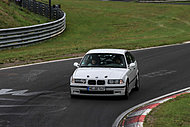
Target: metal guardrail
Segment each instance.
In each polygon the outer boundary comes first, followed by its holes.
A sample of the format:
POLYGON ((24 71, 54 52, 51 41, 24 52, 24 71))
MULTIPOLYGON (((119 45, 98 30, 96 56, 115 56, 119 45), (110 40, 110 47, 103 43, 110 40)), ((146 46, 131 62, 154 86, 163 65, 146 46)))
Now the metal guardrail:
POLYGON ((0 29, 0 49, 5 48, 19 46, 29 44, 47 39, 51 38, 59 34, 65 30, 66 26, 66 15, 64 12, 64 16, 61 18, 55 21, 42 24, 29 26, 25 27, 12 28, 4 29, 0 29))
POLYGON ((0 29, 0 49, 14 47, 16 47, 24 45, 30 44, 48 39, 53 37, 63 32, 66 28, 66 12, 65 14, 62 10, 62 17, 57 20, 50 22, 42 24, 35 25, 23 27, 12 28, 4 29, 0 29))

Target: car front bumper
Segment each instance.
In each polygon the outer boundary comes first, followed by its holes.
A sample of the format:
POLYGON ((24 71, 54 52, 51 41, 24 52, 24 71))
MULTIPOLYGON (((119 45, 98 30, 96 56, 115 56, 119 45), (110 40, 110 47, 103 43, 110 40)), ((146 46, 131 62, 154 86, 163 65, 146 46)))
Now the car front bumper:
MULTIPOLYGON (((101 86, 104 87, 104 90, 89 90, 89 87, 92 87, 90 86, 70 86, 71 94, 72 95, 77 95, 92 96, 121 96, 125 95, 125 91, 126 87, 124 86, 113 86, 115 87, 111 86, 113 87, 107 86, 101 86)), ((99 86, 93 86, 94 87, 101 87, 99 86)))

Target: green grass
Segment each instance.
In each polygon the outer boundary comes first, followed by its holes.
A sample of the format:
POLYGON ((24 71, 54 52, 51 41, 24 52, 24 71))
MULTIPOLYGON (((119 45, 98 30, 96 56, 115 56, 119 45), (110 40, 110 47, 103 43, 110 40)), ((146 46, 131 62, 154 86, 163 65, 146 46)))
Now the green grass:
POLYGON ((18 27, 23 26, 27 26, 37 24, 48 22, 48 19, 42 16, 40 16, 20 7, 15 5, 15 4, 12 3, 8 4, 8 0, 1 0, 0 3, 0 29, 5 28, 18 27))
POLYGON ((26 47, 8 50, 0 51, 0 61, 1 65, 12 62, 12 63, 21 61, 22 62, 29 62, 43 60, 41 61, 52 59, 59 59, 69 55, 67 54, 73 54, 84 53, 90 49, 99 48, 111 48, 134 49, 153 46, 158 46, 162 45, 180 43, 190 40, 190 7, 185 5, 152 4, 146 4, 130 2, 113 2, 109 1, 105 2, 97 0, 54 0, 53 3, 60 4, 62 8, 67 14, 67 27, 65 32, 55 38, 45 41, 42 43, 26 47))
POLYGON ((180 127, 189 127, 190 125, 190 94, 185 94, 187 95, 182 95, 159 106, 151 111, 151 113, 145 118, 144 127, 180 127))

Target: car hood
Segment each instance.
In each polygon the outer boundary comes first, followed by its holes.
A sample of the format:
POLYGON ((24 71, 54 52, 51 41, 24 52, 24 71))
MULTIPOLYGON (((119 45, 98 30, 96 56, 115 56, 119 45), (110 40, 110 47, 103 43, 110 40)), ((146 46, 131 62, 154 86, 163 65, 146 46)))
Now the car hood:
POLYGON ((120 68, 80 68, 76 69, 73 75, 73 78, 82 78, 87 79, 85 78, 96 79, 105 79, 106 75, 107 77, 107 79, 122 79, 126 71, 126 69, 120 68))

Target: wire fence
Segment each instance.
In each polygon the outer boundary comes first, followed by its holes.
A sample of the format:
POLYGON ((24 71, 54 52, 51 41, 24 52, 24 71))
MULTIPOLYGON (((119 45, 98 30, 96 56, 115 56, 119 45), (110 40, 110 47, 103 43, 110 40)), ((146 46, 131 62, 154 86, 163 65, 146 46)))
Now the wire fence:
POLYGON ((8 0, 15 3, 20 6, 29 10, 32 12, 36 13, 37 14, 44 16, 48 18, 57 19, 59 19, 64 16, 64 12, 61 10, 61 6, 59 5, 55 5, 51 6, 48 4, 44 3, 34 0, 8 0))

